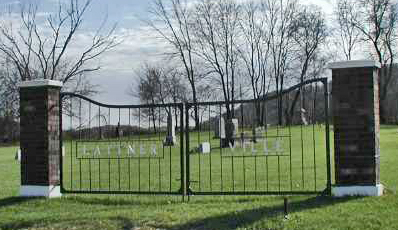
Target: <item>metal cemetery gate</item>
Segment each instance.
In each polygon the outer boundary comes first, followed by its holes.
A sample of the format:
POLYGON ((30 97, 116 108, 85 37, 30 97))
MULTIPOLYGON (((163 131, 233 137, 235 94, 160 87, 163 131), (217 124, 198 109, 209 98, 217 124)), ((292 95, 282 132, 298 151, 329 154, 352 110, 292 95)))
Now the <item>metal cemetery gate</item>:
POLYGON ((184 182, 183 173, 183 121, 183 104, 143 105, 108 105, 97 102, 83 96, 71 93, 61 93, 61 101, 61 138, 61 144, 63 151, 61 162, 61 189, 63 193, 101 193, 124 194, 182 194, 184 182), (179 131, 174 140, 168 139, 167 126, 167 117, 173 117, 177 123, 173 124, 179 131))
POLYGON ((257 100, 243 100, 231 102, 214 102, 179 104, 141 105, 106 105, 72 93, 61 93, 61 131, 61 143, 64 155, 61 159, 61 188, 63 193, 160 194, 191 195, 245 195, 330 194, 331 185, 327 78, 308 80, 277 94, 269 94, 257 100), (193 115, 196 108, 200 119, 196 123, 193 115), (171 127, 175 128, 176 135, 171 127))
POLYGON ((331 184, 327 82, 326 78, 306 81, 277 94, 271 94, 256 100, 245 100, 230 102, 209 102, 194 104, 187 104, 186 117, 190 116, 196 107, 200 115, 199 127, 192 129, 192 119, 186 119, 186 169, 188 194, 197 195, 251 195, 316 194, 322 193, 330 194, 331 184))

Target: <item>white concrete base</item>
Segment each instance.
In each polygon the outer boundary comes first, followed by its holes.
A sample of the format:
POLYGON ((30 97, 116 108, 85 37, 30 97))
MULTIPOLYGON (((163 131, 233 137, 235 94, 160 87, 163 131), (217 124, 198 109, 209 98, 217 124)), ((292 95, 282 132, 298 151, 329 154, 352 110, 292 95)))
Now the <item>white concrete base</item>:
POLYGON ((60 186, 52 186, 54 185, 46 186, 40 186, 26 185, 22 185, 20 188, 20 196, 25 197, 43 197, 52 198, 61 197, 62 195, 60 191, 60 186))
POLYGON ((332 187, 332 195, 336 197, 353 196, 379 196, 383 195, 383 187, 382 183, 374 186, 338 186, 332 187))

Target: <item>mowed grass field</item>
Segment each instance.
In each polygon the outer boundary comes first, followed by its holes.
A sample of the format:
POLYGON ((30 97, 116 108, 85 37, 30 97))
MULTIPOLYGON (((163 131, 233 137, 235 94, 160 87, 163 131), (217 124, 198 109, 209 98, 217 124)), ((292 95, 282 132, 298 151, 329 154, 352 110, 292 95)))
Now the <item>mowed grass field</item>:
MULTIPOLYGON (((17 147, 0 147, 0 229, 398 229, 398 198, 395 191, 398 184, 398 126, 382 126, 381 135, 381 181, 388 188, 384 197, 368 197, 338 198, 315 196, 289 196, 289 216, 286 220, 283 215, 283 196, 192 196, 189 202, 182 202, 181 196, 127 195, 77 195, 69 194, 57 199, 25 199, 17 197, 20 183, 19 164, 14 158, 17 147)), ((315 127, 315 135, 311 136, 313 130, 304 130, 303 146, 301 139, 301 130, 296 127, 291 130, 292 152, 289 148, 290 141, 282 140, 280 146, 283 151, 276 153, 271 152, 275 147, 275 141, 268 138, 267 146, 270 152, 264 153, 264 142, 258 142, 253 148, 257 154, 252 153, 252 146, 245 149, 237 148, 226 153, 217 148, 217 139, 212 139, 212 134, 191 134, 191 189, 196 192, 217 191, 268 191, 273 191, 296 190, 315 191, 325 188, 325 145, 323 127, 315 127), (199 142, 211 140, 212 154, 198 154, 194 150, 199 142), (212 180, 210 189, 210 173, 212 180)), ((65 188, 80 190, 79 157, 96 159, 84 160, 82 175, 82 190, 90 190, 89 164, 91 164, 91 191, 109 190, 109 173, 111 190, 119 190, 119 173, 121 189, 129 191, 144 190, 177 191, 180 185, 179 178, 180 162, 179 147, 170 148, 163 153, 158 146, 156 154, 150 156, 136 152, 134 156, 127 156, 127 151, 120 153, 124 160, 112 159, 110 166, 106 147, 98 146, 101 150, 101 155, 96 155, 88 149, 96 149, 98 144, 86 144, 88 154, 80 156, 81 150, 73 152, 76 147, 73 143, 67 142, 64 163, 65 188)), ((289 130, 283 130, 277 136, 288 134, 289 130)), ((115 150, 111 155, 116 156, 115 150)), ((333 155, 333 144, 331 148, 333 155)))

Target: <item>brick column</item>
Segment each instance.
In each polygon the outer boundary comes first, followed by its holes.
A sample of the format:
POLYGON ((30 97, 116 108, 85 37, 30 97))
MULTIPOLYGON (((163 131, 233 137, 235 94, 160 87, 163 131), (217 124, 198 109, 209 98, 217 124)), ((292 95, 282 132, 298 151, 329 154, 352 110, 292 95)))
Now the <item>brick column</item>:
POLYGON ((20 196, 33 196, 56 197, 61 196, 60 189, 60 150, 59 133, 60 135, 59 124, 60 120, 59 115, 59 94, 62 86, 62 82, 48 80, 25 81, 19 84, 20 92, 20 134, 21 160, 21 181, 20 196))
POLYGON ((379 133, 380 129, 379 112, 379 92, 378 77, 380 64, 374 61, 349 61, 333 63, 329 66, 332 70, 332 88, 333 110, 334 146, 335 174, 335 185, 332 189, 332 194, 336 196, 358 195, 369 196, 377 196, 382 195, 383 188, 380 182, 380 160, 379 133))

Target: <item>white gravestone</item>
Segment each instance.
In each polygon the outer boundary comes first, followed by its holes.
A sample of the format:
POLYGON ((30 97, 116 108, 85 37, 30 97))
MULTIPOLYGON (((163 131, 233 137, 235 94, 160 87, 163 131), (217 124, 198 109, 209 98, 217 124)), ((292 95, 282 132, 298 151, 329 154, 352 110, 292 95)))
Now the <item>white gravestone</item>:
POLYGON ((233 136, 234 136, 238 135, 236 134, 239 133, 238 128, 239 128, 239 124, 238 119, 232 119, 233 129, 233 136))
POLYGON ((135 145, 131 146, 130 143, 127 148, 127 154, 130 158, 131 157, 135 155, 135 145))
POLYGON ((226 137, 225 132, 225 122, 223 117, 218 117, 218 118, 215 125, 215 137, 218 138, 224 139, 226 137))
POLYGON ((172 115, 169 112, 167 119, 167 134, 166 138, 164 142, 164 146, 172 146, 176 143, 175 130, 175 122, 172 115))
POLYGON ((15 155, 15 161, 16 159, 19 163, 21 160, 21 149, 18 149, 15 155))
POLYGON ((200 144, 199 147, 199 152, 204 154, 206 153, 210 153, 211 151, 210 143, 208 142, 204 142, 200 144))

